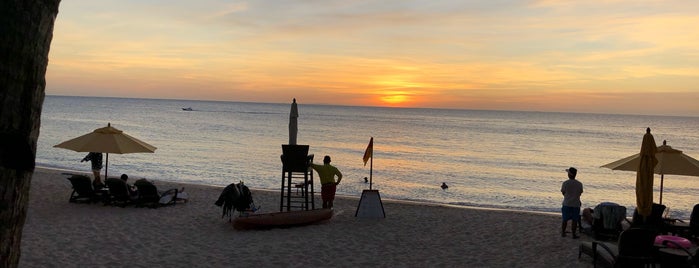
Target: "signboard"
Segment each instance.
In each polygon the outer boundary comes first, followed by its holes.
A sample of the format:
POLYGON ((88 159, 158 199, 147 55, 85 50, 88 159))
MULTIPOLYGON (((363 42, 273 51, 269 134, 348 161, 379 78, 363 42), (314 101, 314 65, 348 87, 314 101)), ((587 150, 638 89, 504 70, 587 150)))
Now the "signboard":
POLYGON ((381 199, 378 190, 363 190, 357 210, 354 217, 367 218, 385 218, 385 214, 381 199))

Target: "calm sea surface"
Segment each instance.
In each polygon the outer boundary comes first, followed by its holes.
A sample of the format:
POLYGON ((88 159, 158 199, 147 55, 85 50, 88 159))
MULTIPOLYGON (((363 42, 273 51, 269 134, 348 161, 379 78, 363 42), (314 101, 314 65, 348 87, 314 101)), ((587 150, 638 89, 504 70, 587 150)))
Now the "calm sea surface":
MULTIPOLYGON (((345 174, 337 193, 360 197, 362 190, 370 188, 362 179, 369 176, 369 165, 365 166, 361 158, 370 138, 374 136, 373 189, 379 190, 383 198, 531 211, 558 212, 562 198, 559 187, 566 178, 565 168, 577 166, 579 180, 584 183, 583 206, 593 207, 600 202, 611 201, 626 206, 631 213, 635 207, 635 172, 605 170, 600 166, 638 152, 646 126, 650 127, 659 146, 666 139, 669 145, 699 159, 699 117, 683 117, 527 112, 389 108, 306 105, 299 99, 298 144, 308 144, 318 163, 324 155, 332 155, 333 163, 345 174), (439 187, 443 181, 450 186, 445 192, 439 187)), ((79 163, 85 154, 52 147, 61 142, 84 134, 109 124, 158 148, 154 154, 109 154, 109 174, 116 176, 127 172, 131 177, 222 186, 243 180, 251 188, 278 190, 281 185, 281 145, 288 143, 289 104, 47 96, 44 103, 36 163, 41 166, 90 172, 89 163, 79 163), (191 107, 194 111, 182 111, 182 107, 191 107)), ((694 204, 699 203, 699 178, 666 174, 662 202, 671 209, 670 217, 688 218, 694 204)), ((655 201, 658 201, 660 176, 656 175, 655 201)))

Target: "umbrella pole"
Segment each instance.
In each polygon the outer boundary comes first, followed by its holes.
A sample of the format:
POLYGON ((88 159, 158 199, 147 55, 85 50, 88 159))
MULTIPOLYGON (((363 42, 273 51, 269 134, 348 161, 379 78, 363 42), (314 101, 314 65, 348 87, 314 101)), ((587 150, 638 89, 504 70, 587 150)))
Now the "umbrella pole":
POLYGON ((662 198, 663 186, 664 178, 664 174, 661 174, 661 180, 660 189, 659 204, 662 205, 662 198))
POLYGON ((373 182, 372 178, 373 168, 373 154, 372 152, 372 156, 370 160, 370 174, 369 178, 370 184, 370 191, 372 188, 373 182))
POLYGON ((106 180, 108 177, 107 178, 108 174, 108 159, 109 153, 106 153, 105 170, 105 177, 103 183, 106 183, 106 180))

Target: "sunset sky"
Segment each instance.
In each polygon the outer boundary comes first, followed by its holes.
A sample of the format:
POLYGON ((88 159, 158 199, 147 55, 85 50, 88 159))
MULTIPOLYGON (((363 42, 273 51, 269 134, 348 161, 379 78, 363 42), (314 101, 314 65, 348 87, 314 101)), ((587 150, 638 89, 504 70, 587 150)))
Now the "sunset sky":
POLYGON ((699 1, 595 1, 542 1, 392 0, 357 1, 347 0, 266 1, 182 0, 92 0, 88 1, 62 0, 56 21, 48 68, 46 94, 53 95, 98 96, 285 103, 296 97, 301 104, 317 104, 475 109, 678 115, 699 116, 699 1))

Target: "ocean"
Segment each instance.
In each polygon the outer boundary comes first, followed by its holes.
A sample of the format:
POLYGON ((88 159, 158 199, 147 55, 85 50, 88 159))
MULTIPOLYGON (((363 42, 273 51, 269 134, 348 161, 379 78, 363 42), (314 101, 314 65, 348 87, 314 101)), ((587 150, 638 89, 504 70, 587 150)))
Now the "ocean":
MULTIPOLYGON (((560 212, 562 198, 560 186, 567 177, 565 169, 571 166, 578 168, 578 179, 584 184, 583 207, 592 207, 601 202, 615 202, 626 207, 630 215, 635 207, 635 172, 613 171, 600 166, 639 152, 644 131, 649 126, 659 146, 665 139, 669 145, 699 159, 699 118, 662 116, 436 109, 365 107, 303 104, 303 99, 298 99, 298 144, 307 144, 319 164, 324 155, 329 155, 344 175, 337 194, 358 197, 370 186, 362 179, 369 176, 370 164, 365 165, 362 158, 371 136, 374 140, 372 188, 379 191, 382 198, 455 205, 543 212, 560 212), (445 191, 439 187, 443 182, 450 186, 445 191)), ((59 96, 46 96, 43 108, 36 160, 38 166, 90 173, 89 163, 79 162, 85 154, 52 147, 61 142, 87 133, 109 124, 158 148, 155 153, 109 154, 108 171, 110 177, 125 173, 134 178, 223 186, 242 181, 251 188, 277 190, 281 187, 281 144, 287 144, 290 103, 260 103, 59 96)), ((688 219, 693 205, 699 203, 699 177, 664 175, 663 204, 669 207, 671 217, 688 219)), ((657 203, 661 176, 656 174, 654 198, 657 203)))

